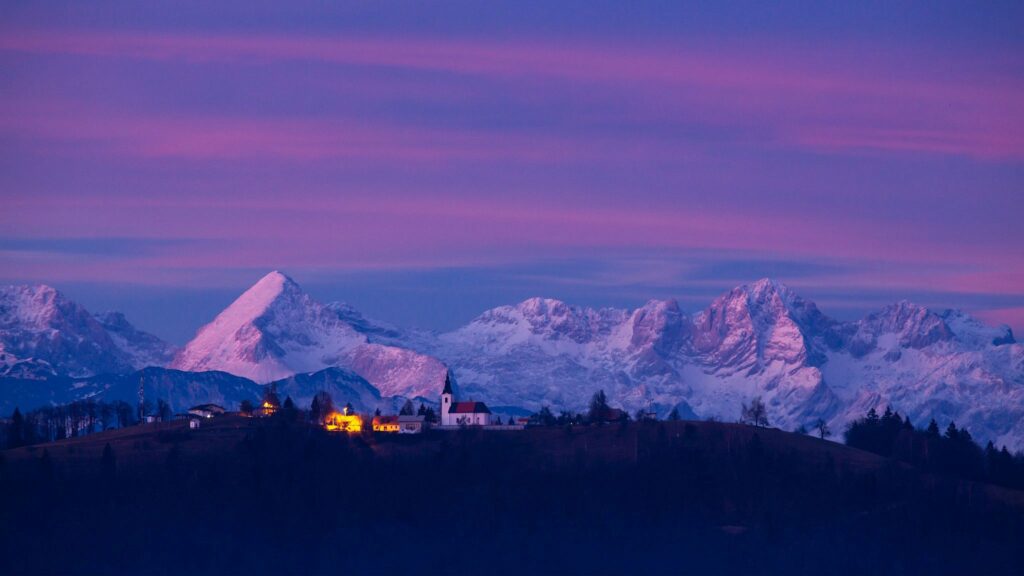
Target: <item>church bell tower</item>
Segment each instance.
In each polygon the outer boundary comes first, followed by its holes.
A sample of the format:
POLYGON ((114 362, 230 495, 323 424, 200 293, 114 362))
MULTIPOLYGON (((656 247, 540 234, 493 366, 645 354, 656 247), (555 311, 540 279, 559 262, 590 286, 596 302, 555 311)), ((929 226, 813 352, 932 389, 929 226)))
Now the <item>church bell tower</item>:
POLYGON ((441 415, 441 425, 450 425, 449 412, 452 406, 453 394, 450 378, 450 373, 446 373, 446 377, 443 390, 441 394, 441 403, 440 407, 441 415))

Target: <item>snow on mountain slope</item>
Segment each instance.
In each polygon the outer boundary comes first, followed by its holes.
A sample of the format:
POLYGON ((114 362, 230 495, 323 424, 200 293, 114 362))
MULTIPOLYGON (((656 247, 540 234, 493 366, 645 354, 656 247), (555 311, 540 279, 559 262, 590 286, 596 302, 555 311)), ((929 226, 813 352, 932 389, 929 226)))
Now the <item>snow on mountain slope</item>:
POLYGON ((131 370, 131 358, 117 346, 103 326, 83 308, 48 285, 32 286, 0 286, 0 374, 45 376, 55 374, 83 376, 107 372, 121 372, 131 370))
POLYGON ((773 424, 790 430, 825 417, 837 431, 872 407, 881 409, 889 403, 923 426, 931 417, 968 426, 976 437, 1024 449, 1024 350, 1007 328, 991 328, 958 311, 933 312, 906 302, 894 304, 857 322, 840 322, 827 317, 813 304, 777 282, 765 279, 731 290, 690 318, 673 301, 652 301, 637 310, 589 309, 539 297, 489 310, 461 328, 443 335, 383 329, 363 317, 358 327, 372 340, 399 344, 445 360, 459 380, 463 395, 499 405, 581 410, 596 390, 604 389, 613 403, 631 410, 651 407, 665 416, 674 406, 699 416, 736 420, 742 403, 760 395, 767 403, 773 424))
POLYGON ((149 367, 162 367, 170 363, 177 351, 176 347, 151 334, 139 330, 129 322, 121 312, 107 312, 93 316, 107 332, 116 346, 127 355, 132 366, 137 369, 149 367))
POLYGON ((305 294, 295 282, 276 270, 265 276, 200 331, 175 357, 172 367, 184 370, 221 370, 265 383, 300 373, 308 373, 335 366, 349 367, 387 396, 436 396, 447 369, 439 360, 410 351, 368 342, 367 337, 348 324, 336 310, 322 305, 305 294))
MULTIPOLYGON (((349 305, 316 303, 285 275, 275 272, 264 277, 200 331, 173 359, 172 367, 192 371, 221 370, 264 383, 277 380, 304 404, 321 385, 363 409, 397 403, 399 397, 435 399, 449 364, 461 398, 483 400, 494 406, 583 410, 593 392, 604 388, 612 403, 630 410, 652 408, 664 416, 674 407, 695 417, 735 420, 743 403, 758 395, 765 399, 772 424, 789 430, 824 417, 839 432, 852 419, 889 404, 922 426, 931 418, 968 427, 975 437, 1024 450, 1024 348, 1006 327, 990 327, 956 310, 935 311, 899 301, 855 322, 838 322, 781 284, 767 279, 734 288, 691 317, 673 301, 652 301, 634 310, 584 308, 541 297, 489 310, 457 330, 443 334, 403 329, 369 320, 349 305)), ((137 331, 117 313, 95 317, 48 286, 0 288, 0 377, 0 395, 49 402, 99 393, 109 377, 78 380, 51 378, 54 374, 82 376, 106 372, 127 373, 134 367, 166 360, 168 348, 156 338, 137 331), (48 376, 54 382, 53 389, 32 384, 48 376)), ((190 379, 187 372, 169 371, 167 393, 183 390, 185 399, 200 398, 203 379, 190 379)), ((116 379, 117 389, 130 394, 131 382, 116 379)))
POLYGON ((112 312, 94 317, 84 308, 48 285, 0 287, 0 376, 37 379, 58 375, 81 377, 105 373, 122 373, 147 366, 160 366, 168 363, 174 348, 157 337, 137 329, 120 313, 112 312))

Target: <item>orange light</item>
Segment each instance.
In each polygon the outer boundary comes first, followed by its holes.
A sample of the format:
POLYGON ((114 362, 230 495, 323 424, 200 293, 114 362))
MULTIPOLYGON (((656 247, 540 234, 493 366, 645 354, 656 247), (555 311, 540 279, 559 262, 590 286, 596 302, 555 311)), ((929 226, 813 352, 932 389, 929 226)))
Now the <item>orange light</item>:
POLYGON ((361 432, 363 424, 362 418, 357 414, 344 414, 337 412, 333 412, 325 418, 324 424, 327 431, 340 431, 352 433, 357 433, 361 432))
POLYGON ((372 422, 372 430, 376 432, 396 433, 400 431, 400 426, 397 421, 392 418, 387 418, 375 417, 372 422))

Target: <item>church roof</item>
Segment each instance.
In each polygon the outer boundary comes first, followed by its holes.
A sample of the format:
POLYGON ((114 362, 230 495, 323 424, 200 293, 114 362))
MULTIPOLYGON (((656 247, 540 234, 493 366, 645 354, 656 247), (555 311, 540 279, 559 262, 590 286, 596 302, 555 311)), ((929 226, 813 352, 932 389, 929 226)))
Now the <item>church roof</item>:
POLYGON ((474 402, 470 401, 468 402, 454 402, 449 411, 450 414, 484 413, 490 414, 491 412, 484 402, 474 402))
POLYGON ((452 388, 450 380, 450 375, 446 374, 445 384, 443 389, 442 394, 453 394, 452 388))

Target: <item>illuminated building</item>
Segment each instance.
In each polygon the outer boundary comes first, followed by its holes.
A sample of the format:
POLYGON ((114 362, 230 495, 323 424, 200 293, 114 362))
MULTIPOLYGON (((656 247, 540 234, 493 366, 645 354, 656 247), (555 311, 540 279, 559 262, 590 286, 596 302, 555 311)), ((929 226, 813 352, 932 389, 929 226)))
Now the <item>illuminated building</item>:
POLYGON ((395 433, 399 432, 400 428, 398 416, 375 416, 372 421, 372 427, 374 432, 395 433))
POLYGON ((324 423, 325 428, 329 431, 333 431, 354 433, 358 433, 362 431, 363 421, 361 416, 353 412, 346 406, 342 412, 332 412, 325 418, 324 423))

